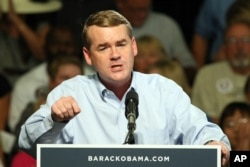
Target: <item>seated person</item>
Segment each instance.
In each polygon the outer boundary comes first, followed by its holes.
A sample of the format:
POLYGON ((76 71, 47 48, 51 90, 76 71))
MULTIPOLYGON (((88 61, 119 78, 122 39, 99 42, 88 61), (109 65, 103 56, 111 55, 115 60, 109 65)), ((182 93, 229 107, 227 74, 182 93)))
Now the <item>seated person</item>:
MULTIPOLYGON (((77 75, 83 75, 83 67, 81 61, 76 57, 66 55, 68 56, 61 56, 56 58, 49 63, 47 67, 47 71, 49 78, 49 83, 47 87, 45 88, 41 88, 38 92, 37 96, 37 100, 35 102, 31 102, 27 105, 25 110, 22 112, 20 121, 18 122, 15 133, 17 137, 18 136, 22 125, 30 115, 31 115, 37 110, 38 110, 41 105, 45 103, 47 96, 48 93, 58 85, 62 82, 68 79, 72 78, 77 75)), ((31 159, 34 159, 22 151, 20 152, 18 148, 17 138, 16 141, 13 151, 14 156, 13 159, 11 167, 21 166, 22 163, 24 167, 27 162, 25 161, 29 161, 32 164, 37 163, 31 159)))
POLYGON ((174 60, 161 60, 152 65, 148 67, 148 73, 157 73, 166 77, 173 80, 174 81, 183 88, 183 89, 190 97, 191 91, 191 89, 188 82, 187 78, 183 69, 179 63, 174 60))
POLYGON ((224 132, 228 137, 231 144, 232 150, 249 151, 250 149, 250 130, 249 132, 250 126, 250 107, 247 103, 243 102, 232 102, 227 105, 223 110, 220 118, 219 125, 220 125, 224 132))
POLYGON ((191 89, 188 82, 186 75, 183 68, 180 64, 180 63, 175 60, 170 59, 167 54, 162 44, 156 37, 149 35, 145 35, 136 39, 137 41, 138 50, 138 54, 135 58, 135 62, 134 66, 135 70, 145 73, 157 73, 169 78, 173 80, 182 87, 187 94, 190 94, 191 89))
POLYGON ((167 54, 162 44, 158 39, 158 38, 151 35, 143 35, 143 36, 136 38, 137 45, 138 49, 138 54, 135 58, 134 67, 135 70, 143 73, 147 73, 147 68, 151 65, 155 63, 160 60, 163 60, 170 59, 167 54))
POLYGON ((235 21, 229 24, 225 32, 223 47, 226 59, 221 61, 215 62, 211 64, 203 66, 198 72, 192 89, 192 103, 200 108, 207 113, 210 118, 214 121, 212 122, 218 123, 219 118, 224 107, 229 103, 235 101, 245 101, 244 92, 244 86, 247 78, 250 72, 250 24, 248 20, 238 20, 240 21, 235 21))
MULTIPOLYGON (((11 131, 14 132, 16 125, 19 120, 21 116, 20 114, 24 109, 29 102, 36 99, 35 95, 35 91, 36 91, 38 87, 42 87, 47 85, 49 81, 48 75, 46 71, 48 61, 55 56, 59 56, 63 54, 67 54, 71 56, 76 56, 83 57, 78 52, 77 47, 74 36, 72 30, 65 26, 58 25, 52 27, 47 35, 45 44, 46 56, 47 61, 44 62, 29 71, 20 77, 15 84, 11 95, 10 114, 8 122, 8 125, 11 131)), ((85 74, 91 71, 86 67, 82 60, 83 65, 85 74)))

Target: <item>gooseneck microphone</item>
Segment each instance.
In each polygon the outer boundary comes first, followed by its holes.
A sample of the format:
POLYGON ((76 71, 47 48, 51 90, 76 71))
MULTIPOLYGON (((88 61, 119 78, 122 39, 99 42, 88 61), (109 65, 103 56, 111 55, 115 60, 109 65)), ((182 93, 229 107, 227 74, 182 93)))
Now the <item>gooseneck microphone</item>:
POLYGON ((136 120, 139 114, 138 109, 138 105, 139 101, 138 98, 138 94, 134 91, 136 90, 132 89, 127 93, 125 100, 125 106, 126 104, 125 113, 125 117, 127 118, 128 122, 128 134, 125 140, 125 144, 133 144, 135 143, 134 139, 134 135, 133 134, 136 128, 136 120))

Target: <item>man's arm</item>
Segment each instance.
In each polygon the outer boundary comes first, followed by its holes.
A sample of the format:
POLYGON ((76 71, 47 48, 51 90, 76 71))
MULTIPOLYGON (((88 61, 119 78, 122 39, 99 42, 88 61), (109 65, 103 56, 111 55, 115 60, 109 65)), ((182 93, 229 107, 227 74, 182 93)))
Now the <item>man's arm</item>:
POLYGON ((206 63, 206 56, 208 47, 208 43, 207 39, 206 39, 200 35, 198 34, 194 34, 193 40, 191 46, 192 52, 197 64, 197 67, 200 68, 206 63))

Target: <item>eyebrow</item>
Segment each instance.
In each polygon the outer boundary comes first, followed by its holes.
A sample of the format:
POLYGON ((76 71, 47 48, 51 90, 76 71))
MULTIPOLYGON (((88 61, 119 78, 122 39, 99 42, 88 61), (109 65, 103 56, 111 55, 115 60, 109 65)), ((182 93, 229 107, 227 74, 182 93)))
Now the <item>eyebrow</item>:
MULTIPOLYGON (((115 42, 117 44, 127 42, 127 40, 126 39, 122 39, 115 42)), ((109 43, 107 42, 99 44, 98 45, 97 47, 101 47, 109 45, 109 43)))

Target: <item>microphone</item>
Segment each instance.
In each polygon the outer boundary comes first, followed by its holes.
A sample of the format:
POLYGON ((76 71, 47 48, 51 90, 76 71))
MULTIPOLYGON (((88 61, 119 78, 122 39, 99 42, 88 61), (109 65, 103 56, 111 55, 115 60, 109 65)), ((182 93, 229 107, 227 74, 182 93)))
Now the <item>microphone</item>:
POLYGON ((125 117, 127 118, 128 122, 128 129, 131 133, 132 132, 136 129, 136 125, 135 122, 139 114, 138 111, 138 95, 134 90, 133 88, 132 90, 127 93, 125 101, 126 108, 125 113, 125 117))

